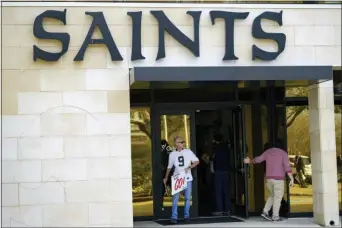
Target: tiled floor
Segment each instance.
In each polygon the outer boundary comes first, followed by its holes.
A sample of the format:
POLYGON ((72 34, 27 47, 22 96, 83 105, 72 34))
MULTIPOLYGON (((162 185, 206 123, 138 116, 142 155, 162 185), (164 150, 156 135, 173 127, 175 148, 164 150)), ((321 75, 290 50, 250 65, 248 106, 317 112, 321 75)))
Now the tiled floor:
POLYGON ((313 222, 313 218, 292 218, 280 223, 280 222, 275 223, 266 221, 263 219, 259 217, 253 217, 251 218, 250 218, 244 222, 220 223, 202 224, 190 225, 192 224, 187 225, 183 225, 163 226, 158 224, 152 221, 146 222, 138 222, 134 223, 134 227, 321 227, 313 222))

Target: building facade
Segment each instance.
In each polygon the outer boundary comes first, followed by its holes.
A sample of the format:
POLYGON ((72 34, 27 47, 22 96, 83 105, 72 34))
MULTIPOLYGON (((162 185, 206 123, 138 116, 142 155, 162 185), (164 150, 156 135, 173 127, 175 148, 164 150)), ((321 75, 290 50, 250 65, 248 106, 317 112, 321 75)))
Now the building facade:
MULTIPOLYGON (((341 81, 341 14, 339 5, 329 4, 306 5, 296 4, 222 4, 118 3, 36 2, 32 3, 8 2, 2 5, 2 226, 133 226, 133 217, 165 218, 163 202, 156 198, 164 198, 157 184, 160 175, 155 173, 158 165, 161 139, 168 139, 175 134, 181 134, 179 128, 171 132, 178 120, 176 116, 181 116, 185 138, 189 147, 199 147, 194 135, 195 123, 190 121, 196 111, 208 106, 231 110, 231 104, 246 105, 242 113, 233 111, 229 113, 241 125, 232 131, 245 132, 238 138, 248 146, 240 150, 251 156, 262 151, 257 135, 268 137, 266 141, 261 138, 262 145, 282 137, 287 139, 287 148, 309 158, 311 187, 301 188, 292 197, 290 188, 285 195, 290 205, 303 202, 300 196, 306 194, 311 204, 308 209, 300 209, 296 212, 312 212, 317 223, 323 225, 339 224, 341 186, 336 151, 341 152, 341 141, 336 141, 337 128, 334 120, 341 118, 341 112, 336 111, 342 100, 334 91, 334 84, 341 81), (280 122, 305 113, 308 145, 307 150, 290 144, 289 130, 280 122), (209 82, 235 82, 230 98, 218 100, 216 92, 210 100, 217 87, 210 88, 209 82), (262 105, 270 116, 264 121, 269 131, 264 133, 253 118, 254 108, 262 116, 262 105), (190 83, 202 82, 201 92, 208 90, 206 98, 195 92, 197 97, 189 98, 190 83), (143 148, 148 140, 149 146, 148 163, 139 154, 139 148, 143 148), (248 98, 231 98, 244 89, 256 92, 248 98), (254 99, 254 94, 260 94, 261 102, 254 106, 246 101, 254 99), (139 198, 140 188, 151 190, 139 198), (140 177, 138 168, 149 170, 140 177), (293 91, 298 92, 304 90, 301 95, 287 95, 293 91), (188 82, 183 93, 177 89, 188 82), (276 99, 279 87, 283 94, 276 99), (151 207, 145 207, 148 203, 146 197, 150 200, 151 207), (247 126, 254 126, 248 134, 247 126), (143 128, 141 122, 150 126, 143 128)), ((243 176, 249 192, 242 195, 244 201, 236 205, 247 207, 247 211, 258 213, 265 197, 257 203, 257 194, 264 193, 264 186, 260 189, 257 181, 263 183, 263 171, 258 168, 250 168, 251 178, 243 176)), ((195 215, 200 216, 198 200, 193 197, 195 215)), ((292 132, 298 132, 303 127, 298 127, 292 132)))

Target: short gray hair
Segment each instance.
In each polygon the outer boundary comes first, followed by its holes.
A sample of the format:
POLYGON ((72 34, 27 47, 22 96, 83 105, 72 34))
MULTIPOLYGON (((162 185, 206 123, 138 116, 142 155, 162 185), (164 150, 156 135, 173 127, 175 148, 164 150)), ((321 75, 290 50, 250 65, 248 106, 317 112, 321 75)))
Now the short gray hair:
POLYGON ((175 136, 174 138, 174 142, 178 141, 176 140, 182 138, 179 136, 175 136))

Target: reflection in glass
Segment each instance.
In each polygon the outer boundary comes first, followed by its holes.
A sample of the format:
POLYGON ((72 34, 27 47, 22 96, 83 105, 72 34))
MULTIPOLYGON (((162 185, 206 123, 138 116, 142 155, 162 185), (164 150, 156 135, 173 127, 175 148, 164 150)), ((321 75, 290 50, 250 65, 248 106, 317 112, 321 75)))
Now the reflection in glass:
POLYGON ((131 108, 131 142, 132 164, 132 180, 133 202, 133 216, 153 216, 153 203, 152 180, 152 156, 150 124, 150 112, 149 108, 131 108))
POLYGON ((287 130, 287 140, 289 157, 292 170, 295 180, 295 186, 290 189, 290 202, 291 212, 313 212, 313 202, 312 179, 310 152, 309 113, 308 106, 286 106, 287 130))
MULTIPOLYGON (((163 154, 162 159, 163 157, 163 164, 162 175, 164 178, 168 163, 168 159, 169 153, 175 150, 174 139, 175 136, 181 136, 185 141, 185 147, 190 149, 190 117, 187 115, 162 115, 160 120, 161 122, 161 151, 163 154)), ((171 183, 170 177, 166 185, 166 190, 162 183, 161 186, 163 189, 164 196, 163 201, 163 207, 172 207, 171 183)), ((184 203, 184 196, 182 191, 179 200, 178 205, 183 207, 184 203)), ((171 170, 170 176, 173 175, 171 170)), ((191 203, 192 205, 192 200, 191 203)))

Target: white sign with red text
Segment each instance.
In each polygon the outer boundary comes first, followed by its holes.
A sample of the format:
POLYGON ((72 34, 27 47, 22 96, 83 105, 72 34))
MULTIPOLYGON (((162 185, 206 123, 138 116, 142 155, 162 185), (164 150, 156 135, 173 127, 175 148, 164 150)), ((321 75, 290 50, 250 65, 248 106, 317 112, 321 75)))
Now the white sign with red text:
POLYGON ((174 195, 182 191, 187 188, 186 174, 184 170, 183 172, 181 172, 172 176, 171 178, 172 194, 173 195, 174 195))

